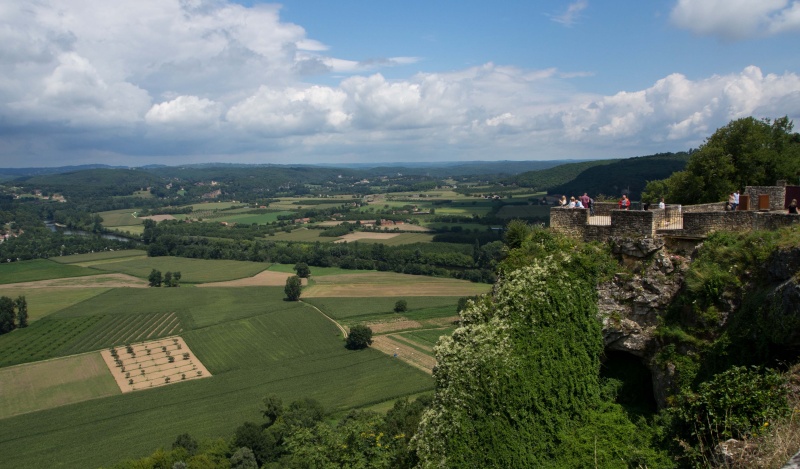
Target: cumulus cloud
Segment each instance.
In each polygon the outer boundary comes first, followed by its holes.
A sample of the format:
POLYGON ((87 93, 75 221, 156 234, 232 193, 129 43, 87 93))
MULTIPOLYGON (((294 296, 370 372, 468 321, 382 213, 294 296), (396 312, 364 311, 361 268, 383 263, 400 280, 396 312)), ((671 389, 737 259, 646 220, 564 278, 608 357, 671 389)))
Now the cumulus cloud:
MULTIPOLYGON (((84 159, 150 155, 176 155, 196 162, 196 158, 248 160, 269 151, 282 162, 317 162, 320 155, 334 155, 351 160, 412 159, 542 158, 604 156, 603 149, 633 148, 666 152, 696 146, 716 128, 745 115, 800 118, 800 79, 795 73, 769 74, 752 65, 737 73, 694 79, 671 73, 643 89, 630 89, 608 96, 578 92, 575 81, 592 73, 551 67, 532 69, 489 63, 450 71, 393 78, 383 69, 417 62, 414 56, 387 58, 343 58, 330 55, 328 46, 308 36, 302 27, 282 21, 279 6, 260 4, 250 8, 220 0, 121 0, 114 2, 40 0, 0 3, 0 158, 20 155, 20 164, 31 164, 29 155, 78 154, 84 159), (327 74, 325 85, 307 83, 312 74, 327 74)), ((796 7, 765 0, 773 9, 761 9, 776 30, 790 28, 796 7)), ((561 19, 568 24, 588 5, 576 1, 561 19)), ((688 8, 682 1, 675 11, 688 8)), ((755 28, 768 28, 757 21, 755 28)))
POLYGON ((691 31, 699 35, 716 36, 729 40, 738 40, 754 37, 800 31, 800 2, 793 0, 679 0, 671 13, 671 20, 677 26, 691 31))
POLYGON ((565 133, 570 139, 583 140, 633 139, 639 141, 679 141, 696 144, 716 129, 731 120, 752 115, 759 117, 777 117, 787 114, 791 117, 800 116, 800 108, 786 105, 785 98, 795 96, 800 92, 800 76, 792 73, 764 75, 758 67, 750 66, 739 73, 719 76, 693 81, 680 74, 673 74, 657 81, 652 87, 636 92, 622 92, 583 103, 561 113, 565 133))
POLYGON ((145 114, 145 120, 148 124, 157 125, 164 125, 187 126, 194 127, 212 125, 216 124, 219 120, 221 108, 220 104, 208 99, 191 96, 180 96, 172 100, 153 105, 151 109, 145 114))

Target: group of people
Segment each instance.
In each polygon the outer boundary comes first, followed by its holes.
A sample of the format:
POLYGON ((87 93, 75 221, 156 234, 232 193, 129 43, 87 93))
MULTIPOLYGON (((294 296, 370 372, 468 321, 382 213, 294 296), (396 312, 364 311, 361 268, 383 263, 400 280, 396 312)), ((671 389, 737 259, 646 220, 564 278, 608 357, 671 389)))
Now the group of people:
POLYGON ((577 198, 573 196, 568 202, 565 195, 563 194, 559 202, 559 206, 570 208, 587 208, 590 210, 590 214, 593 215, 594 213, 594 200, 585 193, 583 195, 577 198))

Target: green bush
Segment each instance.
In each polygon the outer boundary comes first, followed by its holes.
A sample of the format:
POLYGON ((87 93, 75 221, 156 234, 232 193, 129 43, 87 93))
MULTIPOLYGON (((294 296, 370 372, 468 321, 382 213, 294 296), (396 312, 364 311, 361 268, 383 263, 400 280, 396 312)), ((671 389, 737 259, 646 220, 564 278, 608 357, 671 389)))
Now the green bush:
POLYGON ((761 430, 768 428, 770 421, 785 415, 789 411, 786 399, 785 379, 777 372, 769 369, 765 370, 753 367, 734 367, 715 376, 710 380, 700 384, 696 392, 686 390, 679 395, 675 407, 670 410, 675 435, 683 442, 682 446, 690 459, 702 460, 709 457, 716 444, 731 438, 740 439, 755 435, 761 430))

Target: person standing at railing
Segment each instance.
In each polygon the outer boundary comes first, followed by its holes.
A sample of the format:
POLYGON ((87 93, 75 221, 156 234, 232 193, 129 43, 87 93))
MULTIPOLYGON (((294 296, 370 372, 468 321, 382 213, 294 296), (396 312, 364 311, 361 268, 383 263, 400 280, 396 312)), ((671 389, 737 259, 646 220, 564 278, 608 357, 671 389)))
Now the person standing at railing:
POLYGON ((788 214, 798 214, 797 207, 797 200, 793 198, 788 207, 788 214))
POLYGON ((659 205, 659 209, 665 209, 665 204, 664 199, 662 196, 660 199, 659 205))
POLYGON ((738 188, 733 194, 733 202, 731 210, 736 211, 740 201, 740 194, 738 188))
POLYGON ((618 204, 618 208, 622 210, 628 210, 630 206, 630 201, 627 196, 624 193, 618 204))

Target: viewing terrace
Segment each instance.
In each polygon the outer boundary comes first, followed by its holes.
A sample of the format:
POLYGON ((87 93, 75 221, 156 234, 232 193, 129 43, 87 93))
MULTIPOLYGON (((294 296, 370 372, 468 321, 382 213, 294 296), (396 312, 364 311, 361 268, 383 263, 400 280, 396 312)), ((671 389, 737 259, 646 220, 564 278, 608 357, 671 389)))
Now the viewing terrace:
POLYGON ((637 203, 629 210, 619 210, 616 203, 596 203, 593 216, 588 209, 553 207, 550 212, 550 229, 587 241, 604 241, 612 237, 649 237, 666 236, 678 238, 703 238, 711 232, 722 230, 776 229, 780 227, 800 223, 800 215, 789 215, 786 208, 792 198, 800 198, 800 186, 777 185, 773 186, 747 186, 740 198, 740 205, 736 211, 727 211, 725 202, 694 205, 667 205, 665 209, 642 210, 637 203))

